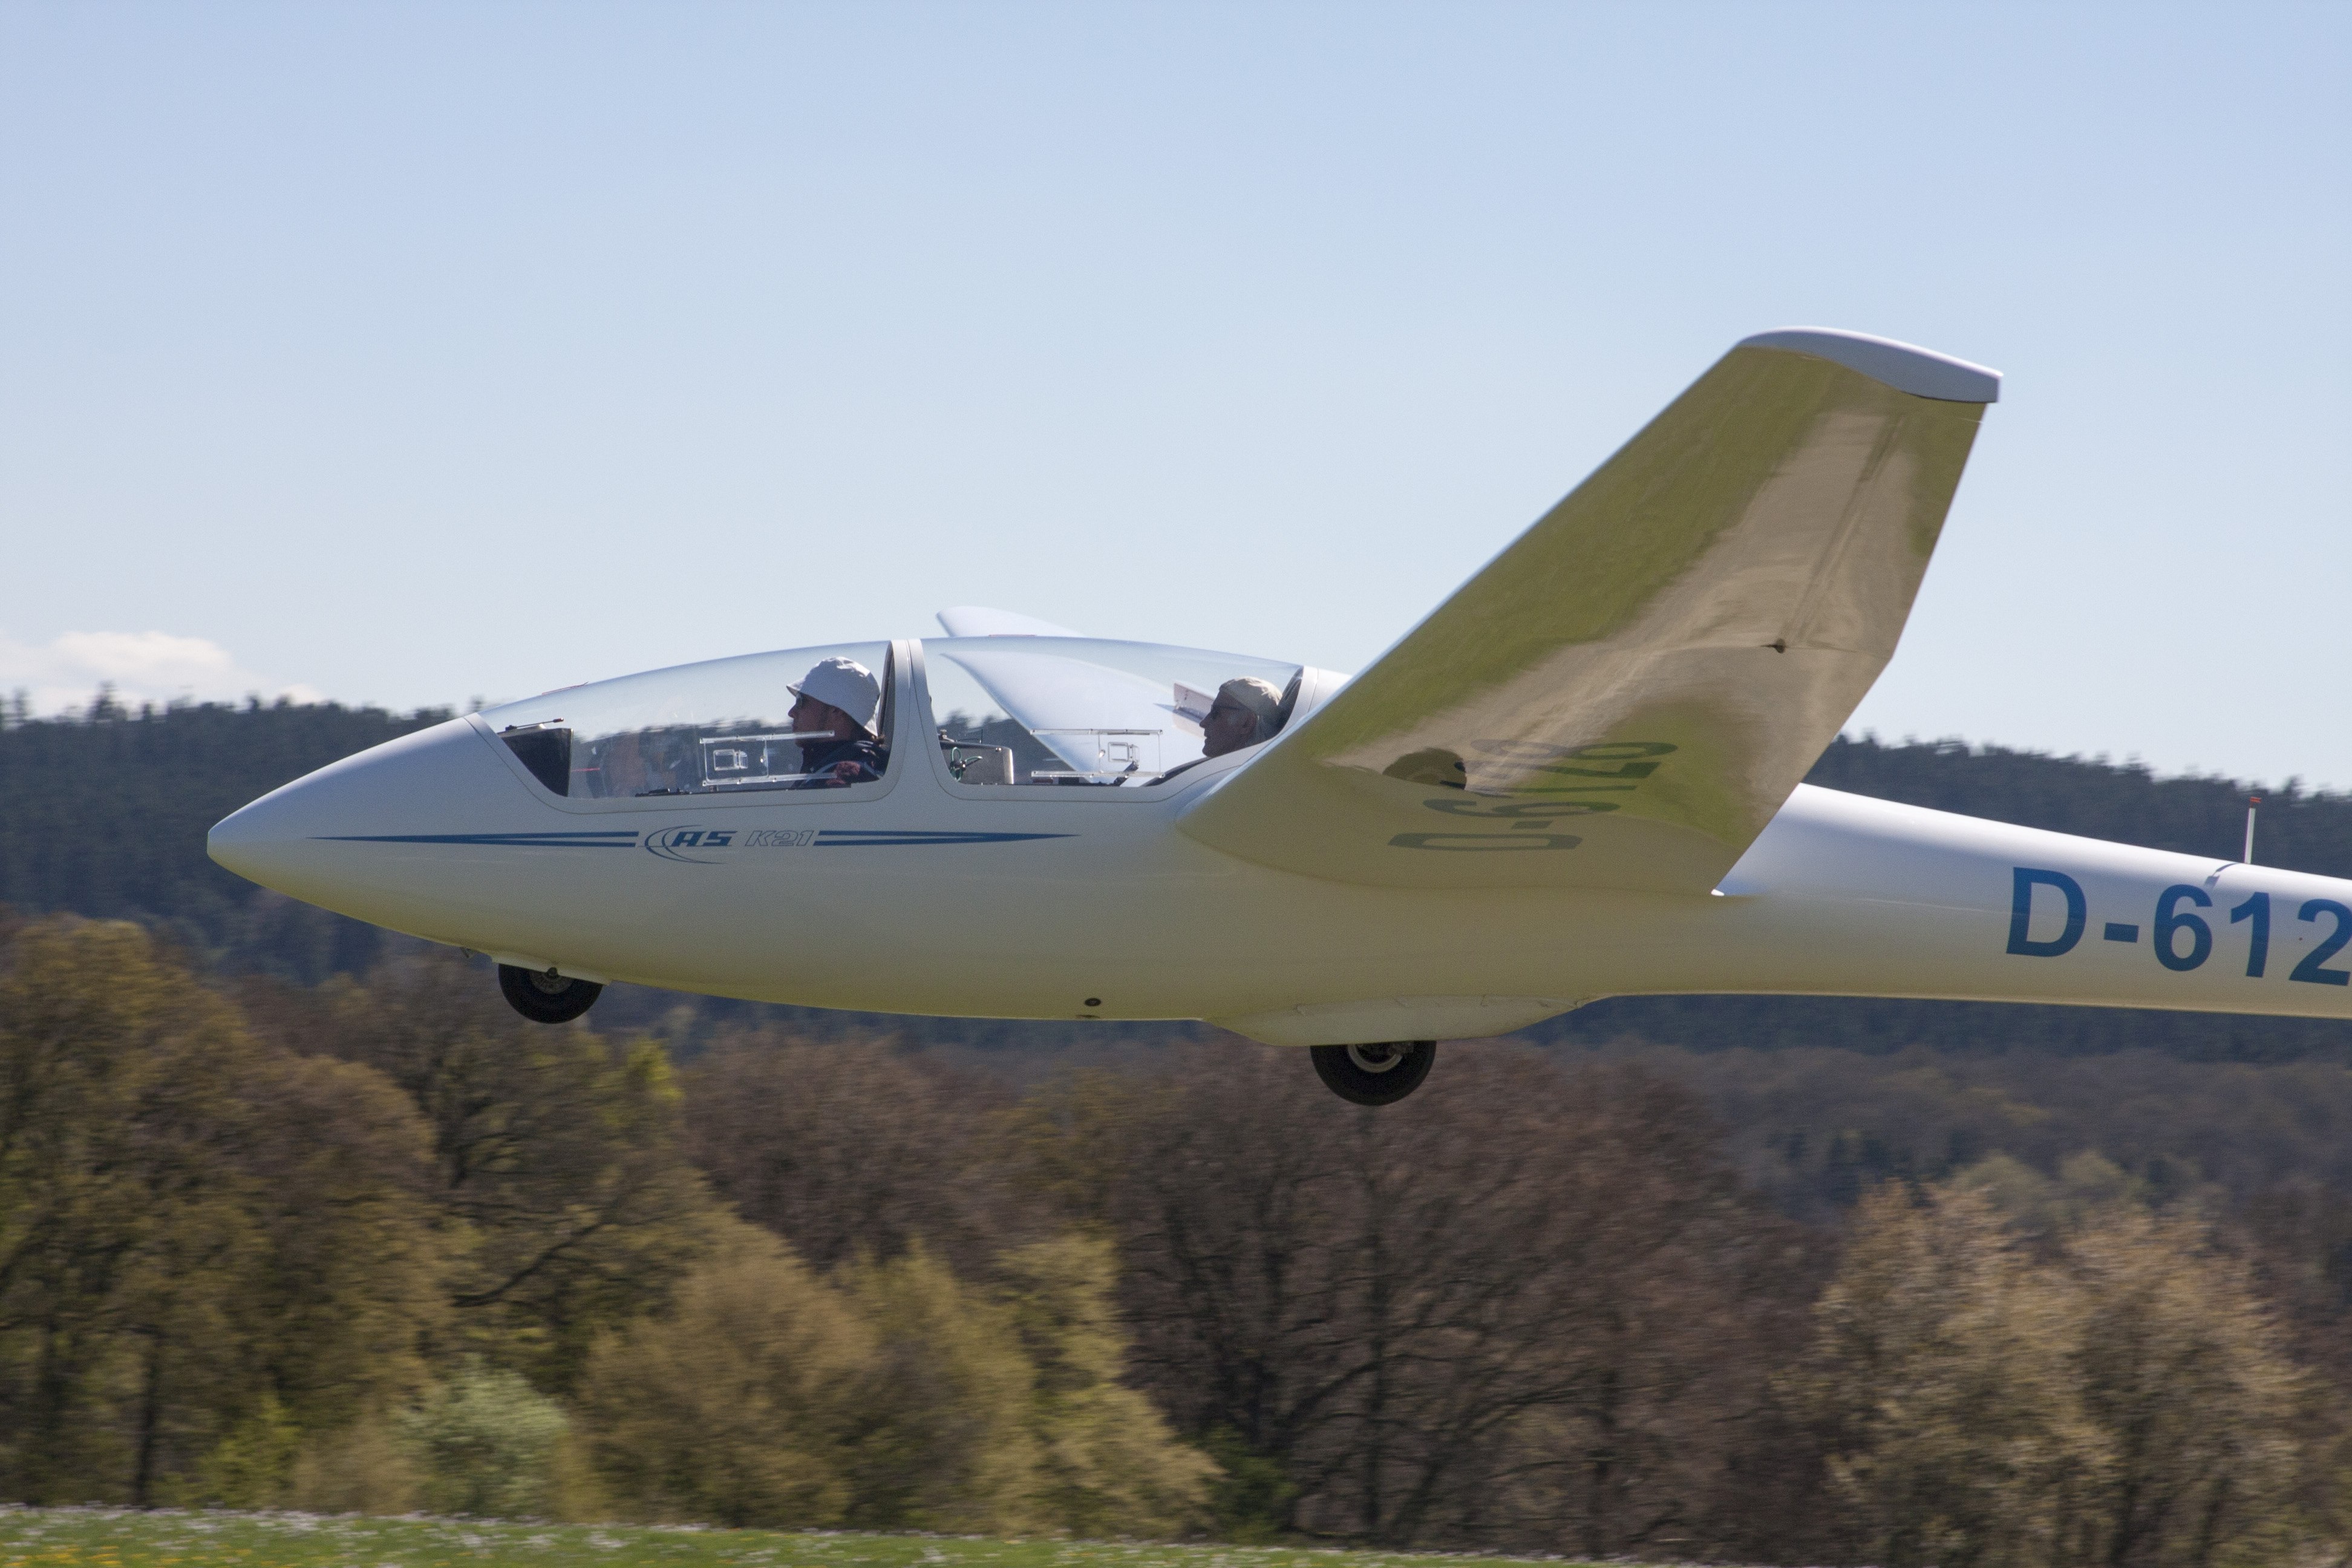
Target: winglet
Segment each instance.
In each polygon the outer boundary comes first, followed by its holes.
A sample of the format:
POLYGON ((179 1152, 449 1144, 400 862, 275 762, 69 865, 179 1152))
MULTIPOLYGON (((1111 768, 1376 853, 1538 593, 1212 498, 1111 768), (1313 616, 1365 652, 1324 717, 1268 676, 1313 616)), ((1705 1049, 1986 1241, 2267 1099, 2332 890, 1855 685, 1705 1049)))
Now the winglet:
POLYGON ((1834 329, 1790 327, 1744 338, 1737 346, 1801 353, 1832 362, 1908 395, 1934 400, 1981 404, 1997 403, 2001 378, 1998 371, 1892 340, 1834 329))

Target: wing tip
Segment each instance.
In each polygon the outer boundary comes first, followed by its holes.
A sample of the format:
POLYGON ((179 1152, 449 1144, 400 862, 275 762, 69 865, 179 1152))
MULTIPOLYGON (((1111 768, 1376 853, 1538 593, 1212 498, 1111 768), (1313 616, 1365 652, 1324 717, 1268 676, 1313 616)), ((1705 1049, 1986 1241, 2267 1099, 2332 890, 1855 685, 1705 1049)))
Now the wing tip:
POLYGON ((1801 353, 1832 362, 1907 394, 1934 400, 1984 404, 1997 403, 2002 376, 1998 371, 1891 339, 1836 329, 1799 327, 1770 331, 1747 337, 1735 346, 1801 353))

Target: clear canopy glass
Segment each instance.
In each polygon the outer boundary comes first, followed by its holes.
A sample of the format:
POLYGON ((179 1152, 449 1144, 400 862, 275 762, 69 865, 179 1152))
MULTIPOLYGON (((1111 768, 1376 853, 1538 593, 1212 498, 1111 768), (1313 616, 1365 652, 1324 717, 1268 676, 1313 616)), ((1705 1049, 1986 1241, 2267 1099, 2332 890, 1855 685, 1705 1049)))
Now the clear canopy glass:
POLYGON ((1287 699, 1255 738, 1269 739, 1294 702, 1300 666, 1244 656, 1143 643, 1057 637, 992 637, 924 640, 922 647, 932 722, 954 775, 967 784, 1141 786, 1203 758, 1203 724, 1223 684, 1240 678, 1260 684, 1259 700, 1287 699))
MULTIPOLYGON (((836 787, 881 779, 890 763, 890 645, 877 642, 794 649, 714 660, 562 689, 487 710, 482 716, 543 785, 572 799, 624 799, 836 787)), ((912 734, 935 734, 951 775, 971 785, 1140 787, 1171 776, 1214 751, 1262 742, 1282 728, 1296 700, 1300 667, 1281 661, 1160 645, 1058 637, 932 638, 921 643, 930 710, 912 734), (1255 716, 1212 715, 1222 689, 1243 699, 1255 716)))
POLYGON ((482 714, 540 781, 555 793, 576 798, 635 798, 824 787, 880 776, 887 763, 890 678, 889 646, 877 642, 770 652, 700 663, 565 689, 490 709, 482 714), (803 684, 829 701, 821 730, 794 730, 792 720, 803 684))

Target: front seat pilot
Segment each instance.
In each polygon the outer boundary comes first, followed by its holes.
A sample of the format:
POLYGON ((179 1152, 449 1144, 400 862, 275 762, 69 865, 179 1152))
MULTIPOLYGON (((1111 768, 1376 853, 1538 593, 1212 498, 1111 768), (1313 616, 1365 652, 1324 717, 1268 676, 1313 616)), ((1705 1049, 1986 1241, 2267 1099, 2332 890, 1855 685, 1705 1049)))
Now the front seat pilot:
POLYGON ((880 683, 870 670, 854 659, 835 656, 817 662, 799 682, 787 687, 797 698, 789 716, 790 727, 799 738, 803 777, 794 789, 831 788, 879 780, 887 764, 887 746, 878 734, 882 695, 880 683))

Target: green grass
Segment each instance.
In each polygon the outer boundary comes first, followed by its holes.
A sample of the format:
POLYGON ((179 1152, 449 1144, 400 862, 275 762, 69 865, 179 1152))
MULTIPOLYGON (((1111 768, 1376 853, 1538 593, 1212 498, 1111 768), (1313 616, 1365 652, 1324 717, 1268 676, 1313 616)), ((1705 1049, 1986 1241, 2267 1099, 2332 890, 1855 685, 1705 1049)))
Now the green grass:
POLYGON ((1522 1560, 1272 1548, 619 1526, 539 1525, 436 1519, 0 1507, 0 1568, 160 1568, 166 1564, 221 1564, 242 1568, 420 1568, 592 1564, 613 1568, 1408 1568, 1415 1563, 1470 1568, 1522 1560))

